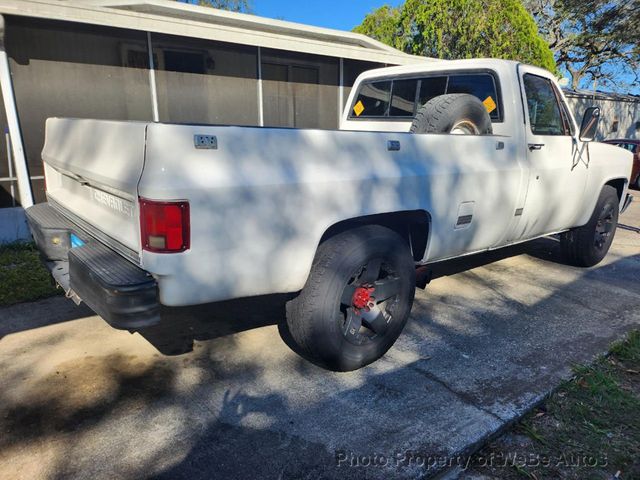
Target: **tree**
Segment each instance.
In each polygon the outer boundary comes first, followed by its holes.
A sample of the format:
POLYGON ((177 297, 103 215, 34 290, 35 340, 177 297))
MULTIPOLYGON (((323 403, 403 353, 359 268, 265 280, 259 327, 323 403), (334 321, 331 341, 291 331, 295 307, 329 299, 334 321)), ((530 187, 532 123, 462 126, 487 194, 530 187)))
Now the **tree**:
POLYGON ((603 0, 525 0, 525 6, 533 15, 542 33, 553 52, 559 67, 570 75, 572 88, 587 87, 594 79, 614 89, 626 89, 640 81, 640 0, 619 0, 614 2, 603 0))
POLYGON ((488 57, 518 60, 540 66, 556 73, 556 68, 552 52, 538 33, 536 23, 519 0, 407 0, 397 8, 384 6, 367 15, 361 24, 355 30, 410 54, 447 59, 488 57))
POLYGON ((250 0, 177 0, 178 2, 191 4, 238 12, 251 13, 252 9, 250 0))
POLYGON ((354 28, 355 32, 364 34, 393 47, 400 48, 399 41, 401 37, 398 30, 400 19, 400 8, 393 8, 387 5, 384 5, 366 16, 361 25, 354 28))

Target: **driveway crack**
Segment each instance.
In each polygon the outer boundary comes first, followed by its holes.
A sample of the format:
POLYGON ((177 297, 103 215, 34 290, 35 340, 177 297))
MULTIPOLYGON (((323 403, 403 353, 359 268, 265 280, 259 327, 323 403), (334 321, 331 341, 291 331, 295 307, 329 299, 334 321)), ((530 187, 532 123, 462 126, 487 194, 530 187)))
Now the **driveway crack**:
POLYGON ((510 420, 505 419, 496 414, 485 407, 478 405, 476 401, 468 394, 464 392, 460 392, 454 389, 441 379, 432 373, 428 371, 420 369, 415 365, 411 365, 410 368, 432 381, 438 384, 457 397, 464 403, 482 411, 483 412, 501 422, 506 422, 510 420))

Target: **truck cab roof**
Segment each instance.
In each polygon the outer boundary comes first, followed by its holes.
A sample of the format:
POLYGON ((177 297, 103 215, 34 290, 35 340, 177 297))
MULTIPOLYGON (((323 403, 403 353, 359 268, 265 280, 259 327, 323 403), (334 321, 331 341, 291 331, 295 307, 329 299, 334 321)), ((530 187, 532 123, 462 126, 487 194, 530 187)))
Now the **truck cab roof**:
MULTIPOLYGON (((440 61, 425 63, 420 63, 374 69, 364 72, 358 77, 358 81, 367 80, 373 78, 402 76, 406 75, 444 71, 461 70, 488 69, 500 70, 508 68, 512 69, 522 62, 508 60, 484 58, 482 59, 440 60, 440 61)), ((545 69, 539 69, 548 75, 550 74, 545 69)))

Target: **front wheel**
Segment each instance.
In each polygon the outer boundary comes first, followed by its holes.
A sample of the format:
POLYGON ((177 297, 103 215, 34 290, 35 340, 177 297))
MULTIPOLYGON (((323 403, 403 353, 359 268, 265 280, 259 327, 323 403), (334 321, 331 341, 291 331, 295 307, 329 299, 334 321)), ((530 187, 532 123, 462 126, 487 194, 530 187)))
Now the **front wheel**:
POLYGON ((298 296, 287 304, 287 323, 291 336, 306 358, 321 366, 336 371, 355 370, 380 358, 395 342, 407 321, 412 306, 415 290, 415 268, 408 244, 394 231, 378 225, 370 225, 356 228, 339 234, 322 243, 319 247, 306 285, 298 296))
POLYGON ((618 222, 619 208, 619 201, 616 189, 606 184, 602 190, 595 208, 588 223, 581 227, 575 228, 564 233, 560 237, 562 250, 568 263, 576 266, 589 267, 598 264, 606 255, 613 241, 618 222))

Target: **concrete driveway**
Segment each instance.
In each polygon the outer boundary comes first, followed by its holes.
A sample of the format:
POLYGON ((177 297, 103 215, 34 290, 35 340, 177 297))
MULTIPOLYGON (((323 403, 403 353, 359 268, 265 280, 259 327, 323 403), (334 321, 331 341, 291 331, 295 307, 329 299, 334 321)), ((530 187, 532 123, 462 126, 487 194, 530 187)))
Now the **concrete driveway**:
POLYGON ((4 479, 68 478, 113 479, 165 478, 169 479, 326 478, 417 478, 435 473, 434 465, 470 450, 526 411, 570 373, 570 366, 604 352, 609 344, 640 324, 640 204, 636 203, 623 217, 612 250, 602 265, 585 271, 560 264, 557 240, 546 239, 492 253, 434 265, 435 278, 425 292, 418 290, 411 320, 396 346, 380 361, 355 373, 339 374, 321 370, 301 359, 286 346, 279 333, 285 297, 267 297, 187 309, 165 311, 166 326, 144 334, 163 350, 177 352, 195 342, 192 353, 164 357, 142 335, 113 330, 91 312, 60 297, 0 310, 0 476, 4 479))

